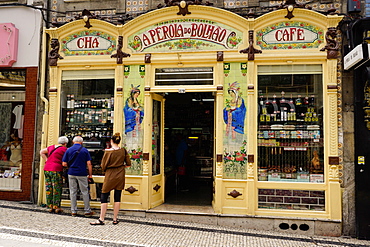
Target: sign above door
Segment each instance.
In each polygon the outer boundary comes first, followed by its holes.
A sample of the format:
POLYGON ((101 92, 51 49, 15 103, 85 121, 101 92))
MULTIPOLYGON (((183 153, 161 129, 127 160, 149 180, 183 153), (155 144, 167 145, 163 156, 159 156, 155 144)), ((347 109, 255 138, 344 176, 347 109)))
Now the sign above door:
POLYGON ((66 56, 83 55, 110 55, 115 48, 116 44, 116 37, 110 35, 101 31, 91 30, 87 30, 75 33, 74 33, 66 37, 61 40, 61 50, 66 56))
POLYGON ((324 31, 317 27, 305 22, 295 21, 284 21, 265 27, 260 30, 256 31, 257 43, 262 49, 301 49, 318 48, 320 44, 324 43, 324 31))
POLYGON ((230 50, 237 49, 242 40, 242 32, 238 31, 231 27, 213 21, 202 19, 178 19, 158 23, 148 27, 132 35, 128 39, 128 47, 134 52, 168 52, 190 50, 196 51, 213 50, 230 50))

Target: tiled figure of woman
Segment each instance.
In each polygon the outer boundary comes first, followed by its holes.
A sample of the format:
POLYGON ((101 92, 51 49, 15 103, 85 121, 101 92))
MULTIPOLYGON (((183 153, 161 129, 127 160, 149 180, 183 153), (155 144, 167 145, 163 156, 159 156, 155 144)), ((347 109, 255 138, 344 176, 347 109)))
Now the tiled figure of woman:
POLYGON ((226 100, 226 104, 223 113, 224 119, 225 125, 226 123, 225 141, 228 151, 233 151, 240 150, 244 139, 244 125, 246 113, 246 108, 243 97, 241 97, 240 86, 238 82, 234 82, 231 84, 229 84, 228 92, 231 98, 226 100))

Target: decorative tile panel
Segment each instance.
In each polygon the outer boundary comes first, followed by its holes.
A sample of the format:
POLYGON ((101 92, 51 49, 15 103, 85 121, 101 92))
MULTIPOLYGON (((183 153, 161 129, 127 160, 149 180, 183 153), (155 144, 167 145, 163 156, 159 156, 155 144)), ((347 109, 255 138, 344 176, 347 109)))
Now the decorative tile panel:
POLYGON ((292 190, 270 189, 258 189, 258 208, 265 209, 305 210, 324 211, 325 209, 325 191, 301 190, 292 190))
POLYGON ((126 12, 129 14, 134 13, 138 13, 142 12, 150 10, 149 9, 149 1, 147 0, 144 1, 140 0, 127 0, 126 3, 126 12))

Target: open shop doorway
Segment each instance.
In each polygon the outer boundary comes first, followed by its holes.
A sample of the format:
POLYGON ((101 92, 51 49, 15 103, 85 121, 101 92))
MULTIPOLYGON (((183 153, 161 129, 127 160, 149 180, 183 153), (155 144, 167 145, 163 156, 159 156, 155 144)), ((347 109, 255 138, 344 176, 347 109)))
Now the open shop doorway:
POLYGON ((165 203, 179 205, 210 206, 212 202, 212 196, 214 157, 214 97, 212 92, 193 92, 189 93, 168 93, 165 97, 165 131, 164 135, 165 148, 164 153, 165 177, 166 181, 165 186, 165 203))

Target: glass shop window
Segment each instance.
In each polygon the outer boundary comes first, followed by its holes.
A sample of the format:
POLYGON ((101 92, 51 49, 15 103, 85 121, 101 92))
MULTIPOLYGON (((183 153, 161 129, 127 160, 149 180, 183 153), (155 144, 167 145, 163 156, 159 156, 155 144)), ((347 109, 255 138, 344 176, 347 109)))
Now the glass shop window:
POLYGON ((162 68, 156 69, 155 74, 155 86, 179 85, 213 85, 213 67, 199 67, 195 68, 189 67, 191 68, 162 68))
POLYGON ((0 72, 0 113, 1 111, 0 125, 0 190, 12 190, 21 188, 22 162, 23 137, 24 133, 24 110, 25 100, 26 70, 2 69, 0 72))
POLYGON ((62 78, 61 109, 61 135, 65 135, 72 141, 73 137, 78 135, 83 137, 84 141, 83 145, 87 148, 91 155, 93 168, 93 175, 103 175, 101 169, 100 164, 104 149, 110 146, 110 138, 113 134, 114 114, 114 70, 96 70, 94 71, 64 71, 62 78))
POLYGON ((258 181, 304 182, 319 183, 324 182, 324 168, 323 157, 324 153, 323 142, 323 112, 322 69, 321 65, 296 65, 286 66, 271 65, 271 66, 258 66, 258 131, 257 135, 258 143, 258 181))

